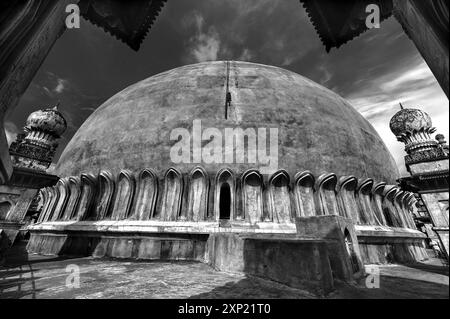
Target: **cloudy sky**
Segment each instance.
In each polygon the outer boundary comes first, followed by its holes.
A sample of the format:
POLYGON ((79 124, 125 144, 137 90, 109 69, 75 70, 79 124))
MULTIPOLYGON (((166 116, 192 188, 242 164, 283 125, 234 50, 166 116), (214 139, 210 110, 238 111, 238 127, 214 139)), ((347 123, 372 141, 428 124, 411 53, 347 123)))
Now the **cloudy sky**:
POLYGON ((190 63, 212 60, 240 60, 278 66, 296 72, 323 85, 344 97, 370 121, 391 151, 402 173, 406 174, 403 162, 403 147, 389 131, 389 120, 396 112, 400 101, 407 107, 417 107, 429 113, 438 132, 448 135, 449 130, 448 113, 448 100, 412 42, 408 39, 395 19, 391 18, 383 22, 380 29, 373 29, 337 50, 326 53, 305 12, 298 0, 169 0, 138 52, 133 50, 85 20, 81 20, 81 28, 69 30, 58 40, 15 110, 5 120, 5 127, 10 141, 23 125, 29 113, 61 101, 60 109, 68 121, 69 127, 60 145, 57 157, 81 124, 102 102, 129 85, 160 72, 190 63))

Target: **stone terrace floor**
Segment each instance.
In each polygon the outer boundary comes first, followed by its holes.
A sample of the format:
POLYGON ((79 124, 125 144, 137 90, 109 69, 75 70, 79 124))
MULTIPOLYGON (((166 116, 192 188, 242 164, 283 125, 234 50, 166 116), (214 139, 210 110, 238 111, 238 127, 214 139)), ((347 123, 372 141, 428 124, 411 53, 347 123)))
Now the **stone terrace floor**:
MULTIPOLYGON (((26 253, 24 244, 19 244, 9 252, 4 266, 0 268, 0 299, 9 298, 253 298, 319 298, 308 292, 291 288, 274 282, 244 275, 218 272, 205 264, 192 262, 144 262, 94 259, 90 258, 71 258, 30 255, 26 253), (66 279, 69 274, 65 268, 70 265, 77 265, 80 270, 80 288, 66 288, 66 279)), ((433 259, 430 262, 407 266, 397 265, 388 265, 380 266, 381 276, 379 289, 365 289, 365 279, 354 285, 337 282, 335 291, 325 298, 449 298, 449 283, 448 266, 443 265, 440 260, 433 259)))

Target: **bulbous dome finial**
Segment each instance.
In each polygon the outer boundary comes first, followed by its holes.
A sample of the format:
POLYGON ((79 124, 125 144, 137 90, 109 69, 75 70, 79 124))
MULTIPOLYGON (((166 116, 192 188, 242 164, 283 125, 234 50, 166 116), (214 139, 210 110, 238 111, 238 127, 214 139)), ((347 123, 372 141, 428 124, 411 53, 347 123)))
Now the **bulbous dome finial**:
POLYGON ((432 122, 430 117, 427 113, 417 109, 404 108, 402 104, 400 103, 401 110, 394 115, 390 121, 390 128, 393 134, 401 141, 406 137, 414 134, 417 132, 425 132, 431 134, 436 130, 432 126, 432 122))
POLYGON ((58 109, 59 101, 55 107, 36 111, 30 114, 27 120, 25 129, 29 131, 35 130, 40 131, 51 134, 58 138, 64 133, 67 128, 67 123, 65 119, 62 115, 58 109))

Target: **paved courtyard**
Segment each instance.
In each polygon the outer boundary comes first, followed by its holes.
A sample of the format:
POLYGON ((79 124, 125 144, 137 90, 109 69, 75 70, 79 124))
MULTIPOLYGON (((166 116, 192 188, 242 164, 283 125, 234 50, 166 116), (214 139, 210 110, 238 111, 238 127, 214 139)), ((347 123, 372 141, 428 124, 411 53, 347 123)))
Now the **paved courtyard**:
MULTIPOLYGON (((0 298, 259 298, 317 298, 313 294, 269 281, 240 274, 217 272, 206 264, 191 262, 145 262, 110 260, 102 260, 90 258, 70 258, 29 255, 25 252, 23 244, 9 254, 5 265, 0 270, 0 298), (79 288, 71 275, 74 269, 79 269, 80 273, 79 288)), ((428 263, 411 266, 389 265, 381 266, 380 289, 366 289, 364 280, 354 285, 336 283, 336 290, 326 298, 449 298, 449 285, 448 268, 436 260, 428 263)))

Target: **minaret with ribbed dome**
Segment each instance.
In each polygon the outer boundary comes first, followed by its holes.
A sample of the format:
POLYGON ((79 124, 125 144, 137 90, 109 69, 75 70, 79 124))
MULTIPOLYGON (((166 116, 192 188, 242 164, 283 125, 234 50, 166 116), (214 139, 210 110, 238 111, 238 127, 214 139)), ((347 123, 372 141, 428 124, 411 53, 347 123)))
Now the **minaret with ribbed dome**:
POLYGON ((16 141, 11 144, 10 149, 11 158, 14 166, 18 167, 31 169, 35 170, 44 171, 49 167, 55 154, 56 149, 58 145, 58 141, 67 128, 67 123, 63 116, 58 109, 59 103, 54 107, 36 111, 30 114, 26 122, 24 129, 24 133, 18 135, 16 141))
POLYGON ((407 154, 405 157, 406 166, 419 162, 437 159, 445 156, 440 145, 439 141, 433 138, 432 134, 436 132, 436 128, 432 126, 432 121, 429 115, 425 112, 419 109, 409 108, 405 108, 400 102, 400 110, 390 119, 390 128, 392 132, 397 138, 397 140, 405 144, 405 150, 407 154))
POLYGON ((448 179, 449 175, 449 148, 442 134, 437 134, 434 139, 431 135, 437 131, 432 125, 432 120, 426 112, 416 109, 405 108, 400 104, 401 110, 394 115, 390 122, 390 128, 399 141, 404 143, 406 152, 405 163, 410 176, 401 177, 397 182, 402 190, 416 193, 417 203, 417 211, 415 215, 416 226, 426 234, 431 242, 439 242, 439 248, 443 255, 448 261, 449 247, 449 226, 448 211, 449 195, 448 191, 449 187, 448 179))
POLYGON ((431 135, 437 130, 432 125, 431 119, 429 115, 421 110, 417 109, 404 108, 402 104, 400 103, 401 110, 393 116, 390 122, 390 128, 394 135, 397 137, 398 141, 405 143, 405 151, 409 154, 422 151, 429 149, 434 148, 438 145, 437 141, 432 139, 431 135))

